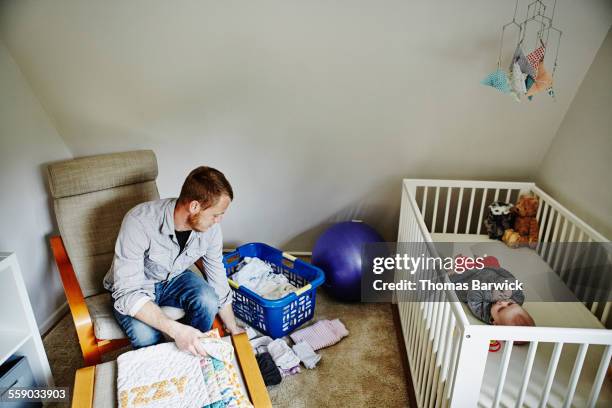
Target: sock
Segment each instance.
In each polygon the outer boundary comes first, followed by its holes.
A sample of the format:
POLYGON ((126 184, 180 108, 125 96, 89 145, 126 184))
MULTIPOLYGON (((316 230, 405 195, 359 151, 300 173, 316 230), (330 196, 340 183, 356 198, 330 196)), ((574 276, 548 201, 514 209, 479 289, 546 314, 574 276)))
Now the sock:
POLYGON ((291 349, 284 340, 278 339, 268 344, 268 351, 274 360, 277 366, 285 370, 289 370, 296 366, 299 366, 300 360, 291 349))
POLYGON ((304 342, 300 342, 292 347, 293 350, 302 362, 306 368, 311 369, 315 368, 317 363, 321 360, 321 355, 317 354, 308 343, 304 342))
POLYGON ((263 379, 266 386, 275 385, 279 384, 281 382, 282 378, 281 374, 272 357, 269 352, 264 352, 257 355, 256 358, 259 368, 262 374, 263 379))

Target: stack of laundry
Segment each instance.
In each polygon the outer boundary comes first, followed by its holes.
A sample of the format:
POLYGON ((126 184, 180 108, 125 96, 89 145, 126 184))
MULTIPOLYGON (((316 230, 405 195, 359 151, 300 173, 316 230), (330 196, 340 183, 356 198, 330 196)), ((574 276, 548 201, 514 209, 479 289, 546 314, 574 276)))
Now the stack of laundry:
POLYGON ((268 336, 263 335, 247 326, 247 333, 255 354, 266 385, 275 385, 281 382, 282 377, 294 375, 300 372, 300 362, 308 369, 314 369, 321 358, 315 351, 335 344, 348 335, 348 331, 339 319, 333 320, 321 320, 307 327, 294 332, 287 338, 281 338, 274 340, 268 336), (292 347, 288 346, 290 342, 295 343, 292 347))
POLYGON ((229 277, 239 285, 245 287, 266 299, 273 300, 282 298, 288 294, 293 292, 298 289, 288 281, 287 277, 281 273, 277 273, 272 269, 271 265, 258 258, 244 257, 244 264, 237 272, 229 277))

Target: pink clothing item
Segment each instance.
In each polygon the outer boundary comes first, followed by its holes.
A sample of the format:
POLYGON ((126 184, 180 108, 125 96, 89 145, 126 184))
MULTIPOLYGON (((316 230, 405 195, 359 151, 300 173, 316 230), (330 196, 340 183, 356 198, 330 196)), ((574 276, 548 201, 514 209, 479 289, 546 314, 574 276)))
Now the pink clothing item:
POLYGON ((346 328, 338 318, 334 320, 321 320, 308 327, 301 329, 290 334, 291 339, 296 343, 304 341, 310 345, 315 351, 335 344, 348 335, 349 333, 346 328))

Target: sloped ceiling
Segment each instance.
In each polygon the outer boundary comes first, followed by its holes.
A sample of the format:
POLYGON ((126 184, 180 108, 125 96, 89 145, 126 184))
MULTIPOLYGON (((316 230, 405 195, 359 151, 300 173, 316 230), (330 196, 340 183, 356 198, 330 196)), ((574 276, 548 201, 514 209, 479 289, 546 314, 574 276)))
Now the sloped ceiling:
MULTIPOLYGON (((234 185, 237 198, 225 222, 226 240, 231 243, 259 240, 293 249, 307 249, 327 222, 360 217, 374 225, 391 241, 395 236, 401 177, 525 179, 532 178, 587 70, 612 23, 612 4, 609 0, 557 1, 554 23, 564 31, 555 81, 556 101, 543 94, 530 103, 519 103, 478 82, 496 67, 500 29, 513 16, 514 0, 434 1, 383 0, 309 1, 288 0, 250 1, 17 1, 0 2, 0 35, 75 156, 143 148, 155 149, 160 163, 159 185, 162 196, 177 195, 186 172, 203 163, 223 169, 234 185)), ((504 53, 506 66, 514 44, 512 39, 504 53)), ((522 0, 518 12, 524 16, 527 1, 522 0)))

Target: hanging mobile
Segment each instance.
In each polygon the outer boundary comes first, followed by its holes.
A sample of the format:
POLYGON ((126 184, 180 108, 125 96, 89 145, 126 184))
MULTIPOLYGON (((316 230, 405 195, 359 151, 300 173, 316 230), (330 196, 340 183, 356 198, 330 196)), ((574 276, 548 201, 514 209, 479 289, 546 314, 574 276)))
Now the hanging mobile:
POLYGON ((526 95, 530 101, 537 92, 546 91, 554 100, 555 94, 552 84, 558 65, 558 55, 562 31, 552 25, 556 8, 556 0, 554 0, 551 13, 547 15, 547 7, 542 0, 535 0, 528 4, 525 19, 519 23, 516 19, 519 0, 516 0, 513 19, 509 22, 502 26, 499 52, 496 71, 488 75, 481 83, 491 86, 505 93, 511 93, 518 102, 522 95, 526 95), (508 72, 502 70, 501 65, 506 30, 510 27, 518 27, 517 45, 508 72), (552 72, 548 72, 544 64, 551 32, 556 34, 556 40, 555 55, 552 72), (536 33, 534 50, 525 56, 523 49, 529 37, 529 23, 537 23, 539 28, 536 33))

